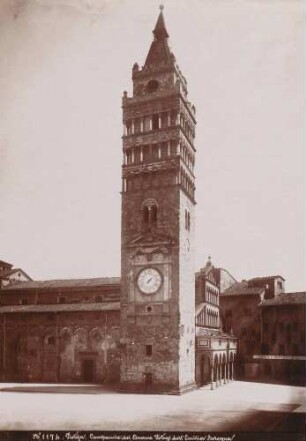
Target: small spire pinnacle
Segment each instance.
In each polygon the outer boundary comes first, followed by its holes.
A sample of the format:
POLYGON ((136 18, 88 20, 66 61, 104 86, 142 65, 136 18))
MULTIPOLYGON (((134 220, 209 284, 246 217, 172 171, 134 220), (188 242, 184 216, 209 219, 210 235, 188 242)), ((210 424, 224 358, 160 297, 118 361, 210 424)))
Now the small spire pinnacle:
POLYGON ((162 3, 159 7, 159 8, 162 12, 164 10, 164 6, 162 3))

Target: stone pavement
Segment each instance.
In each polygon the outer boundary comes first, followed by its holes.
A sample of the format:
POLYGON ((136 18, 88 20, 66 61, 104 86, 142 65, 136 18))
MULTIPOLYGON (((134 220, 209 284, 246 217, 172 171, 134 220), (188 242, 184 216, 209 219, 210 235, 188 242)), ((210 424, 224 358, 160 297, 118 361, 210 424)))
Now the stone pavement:
POLYGON ((234 381, 212 391, 205 387, 181 396, 128 394, 122 394, 108 390, 102 386, 68 385, 0 384, 0 430, 126 430, 139 431, 143 430, 156 431, 235 431, 243 432, 256 431, 280 431, 284 428, 289 432, 303 431, 301 427, 305 413, 305 391, 303 387, 234 381), (294 427, 289 421, 294 415, 294 427))

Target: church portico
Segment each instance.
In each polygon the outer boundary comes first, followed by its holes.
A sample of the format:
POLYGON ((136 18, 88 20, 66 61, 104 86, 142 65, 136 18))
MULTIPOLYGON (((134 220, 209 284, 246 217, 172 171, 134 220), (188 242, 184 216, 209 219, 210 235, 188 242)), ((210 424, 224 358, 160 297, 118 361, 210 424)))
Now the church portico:
POLYGON ((195 363, 196 379, 197 386, 210 385, 211 390, 212 390, 228 383, 229 382, 234 380, 234 368, 237 349, 237 339, 229 335, 215 332, 213 335, 206 330, 197 327, 196 348, 196 359, 195 363))

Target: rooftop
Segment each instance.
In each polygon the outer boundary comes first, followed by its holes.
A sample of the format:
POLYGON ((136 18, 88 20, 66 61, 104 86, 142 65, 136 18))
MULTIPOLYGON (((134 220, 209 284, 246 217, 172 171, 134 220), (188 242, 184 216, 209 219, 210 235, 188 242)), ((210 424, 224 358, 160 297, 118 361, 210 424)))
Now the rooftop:
POLYGON ((107 311, 120 310, 120 302, 104 302, 102 303, 82 303, 60 304, 50 304, 44 305, 40 304, 28 305, 14 305, 4 306, 0 307, 0 314, 7 313, 25 313, 58 312, 64 312, 87 311, 107 311))
POLYGON ((249 282, 253 282, 260 281, 270 280, 278 278, 280 278, 284 281, 286 280, 280 275, 271 275, 269 276, 265 276, 257 277, 249 279, 249 282))
POLYGON ((286 293, 280 294, 275 297, 271 299, 265 300, 260 303, 260 306, 272 306, 294 304, 306 304, 306 293, 305 291, 303 292, 296 292, 286 293))
POLYGON ((0 267, 3 266, 9 267, 12 268, 13 266, 13 265, 5 261, 1 260, 0 261, 0 267))
POLYGON ((96 288, 104 286, 113 285, 120 285, 120 277, 107 277, 103 278, 98 278, 76 279, 49 280, 43 281, 28 281, 18 282, 4 287, 3 291, 23 290, 27 289, 31 290, 36 289, 41 290, 46 289, 50 290, 55 289, 65 288, 69 289, 96 288))
POLYGON ((238 282, 227 289, 222 293, 220 293, 220 297, 228 296, 249 295, 259 295, 265 291, 266 290, 262 287, 252 287, 248 286, 248 282, 246 281, 241 281, 243 282, 238 282))
POLYGON ((0 277, 4 278, 9 276, 15 273, 19 272, 23 274, 25 276, 30 280, 32 280, 31 277, 20 268, 12 268, 14 269, 3 270, 5 271, 0 271, 0 277))

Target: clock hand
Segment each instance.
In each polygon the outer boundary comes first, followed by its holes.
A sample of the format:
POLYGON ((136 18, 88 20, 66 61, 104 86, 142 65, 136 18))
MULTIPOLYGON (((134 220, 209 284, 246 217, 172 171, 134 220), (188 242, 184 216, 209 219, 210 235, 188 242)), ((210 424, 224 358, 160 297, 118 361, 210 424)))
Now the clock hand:
POLYGON ((147 280, 146 284, 150 283, 152 279, 152 276, 151 278, 147 280))

